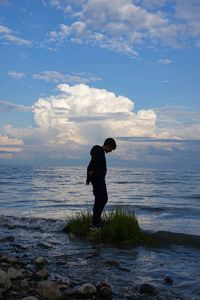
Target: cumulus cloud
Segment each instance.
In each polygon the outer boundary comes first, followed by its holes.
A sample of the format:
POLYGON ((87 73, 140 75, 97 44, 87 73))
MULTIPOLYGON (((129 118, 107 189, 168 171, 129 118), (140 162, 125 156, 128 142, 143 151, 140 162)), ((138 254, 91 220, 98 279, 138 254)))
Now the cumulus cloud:
POLYGON ((80 143, 86 143, 99 140, 107 136, 134 136, 139 136, 143 135, 148 136, 153 136, 156 125, 156 113, 152 110, 141 110, 136 113, 133 112, 134 104, 131 100, 123 96, 118 96, 113 93, 103 89, 92 88, 84 84, 70 86, 66 84, 60 84, 57 89, 62 93, 58 95, 45 98, 40 98, 34 105, 33 110, 37 127, 56 130, 57 134, 56 141, 59 143, 64 143, 68 140, 73 140, 80 143))
POLYGON ((10 71, 9 70, 8 75, 14 79, 19 80, 26 76, 26 74, 21 72, 10 71))
POLYGON ((36 74, 33 75, 33 78, 36 79, 43 80, 47 82, 51 82, 60 83, 62 82, 70 84, 85 83, 87 83, 101 80, 101 78, 93 74, 84 73, 68 74, 64 74, 60 72, 54 71, 43 71, 43 72, 36 74))

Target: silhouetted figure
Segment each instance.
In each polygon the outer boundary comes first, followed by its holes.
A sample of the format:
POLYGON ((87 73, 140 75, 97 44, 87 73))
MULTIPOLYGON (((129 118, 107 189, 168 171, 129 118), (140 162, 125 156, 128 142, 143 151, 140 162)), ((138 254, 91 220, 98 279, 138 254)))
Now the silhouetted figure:
POLYGON ((93 207, 93 211, 92 228, 96 228, 100 227, 101 223, 101 215, 106 204, 108 200, 107 190, 105 180, 106 173, 107 171, 105 153, 108 153, 116 149, 116 143, 114 139, 112 138, 107 138, 104 143, 103 146, 96 145, 92 148, 90 152, 91 156, 91 160, 87 168, 87 177, 86 182, 87 186, 91 181, 91 183, 93 187, 93 193, 95 197, 94 205, 93 207))

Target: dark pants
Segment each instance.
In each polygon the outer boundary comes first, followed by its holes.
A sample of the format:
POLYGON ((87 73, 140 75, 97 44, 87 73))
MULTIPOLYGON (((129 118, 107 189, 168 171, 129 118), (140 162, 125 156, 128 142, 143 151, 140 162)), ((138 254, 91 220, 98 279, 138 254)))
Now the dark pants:
POLYGON ((95 199, 93 209, 93 216, 92 225, 95 226, 100 226, 101 220, 100 222, 101 215, 106 204, 108 200, 108 197, 106 185, 105 181, 101 181, 103 182, 92 182, 93 189, 93 193, 95 197, 95 199))

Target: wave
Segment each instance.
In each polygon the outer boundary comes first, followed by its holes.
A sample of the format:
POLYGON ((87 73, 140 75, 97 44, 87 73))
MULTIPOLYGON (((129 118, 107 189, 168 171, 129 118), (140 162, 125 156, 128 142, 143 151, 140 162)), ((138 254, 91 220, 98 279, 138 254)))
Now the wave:
MULTIPOLYGON (((22 228, 26 230, 35 230, 45 232, 56 232, 63 231, 63 229, 66 225, 67 220, 53 219, 49 219, 33 217, 25 217, 5 216, 1 215, 0 218, 0 225, 9 229, 18 229, 22 228)), ((150 236, 155 237, 159 241, 161 246, 174 245, 180 245, 194 247, 200 249, 200 236, 196 235, 166 231, 159 231, 155 232, 147 230, 142 231, 150 236)))
POLYGON ((157 238, 160 243, 160 244, 164 246, 169 245, 180 245, 194 247, 200 249, 200 236, 182 233, 178 233, 167 231, 156 231, 158 232, 143 231, 151 236, 157 238))

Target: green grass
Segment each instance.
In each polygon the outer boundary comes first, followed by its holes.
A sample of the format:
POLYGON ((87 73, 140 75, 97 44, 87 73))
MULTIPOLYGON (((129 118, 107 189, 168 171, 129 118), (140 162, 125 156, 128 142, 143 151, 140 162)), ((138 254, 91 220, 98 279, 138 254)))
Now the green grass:
POLYGON ((157 246, 157 242, 153 237, 146 234, 140 229, 137 219, 133 213, 124 210, 123 207, 119 207, 112 211, 104 213, 102 217, 103 226, 98 230, 91 230, 90 226, 92 218, 92 213, 88 211, 86 212, 79 212, 75 215, 67 220, 68 222, 64 230, 78 237, 84 238, 87 240, 96 242, 112 244, 119 245, 134 245, 132 246, 143 245, 153 247, 157 246))

